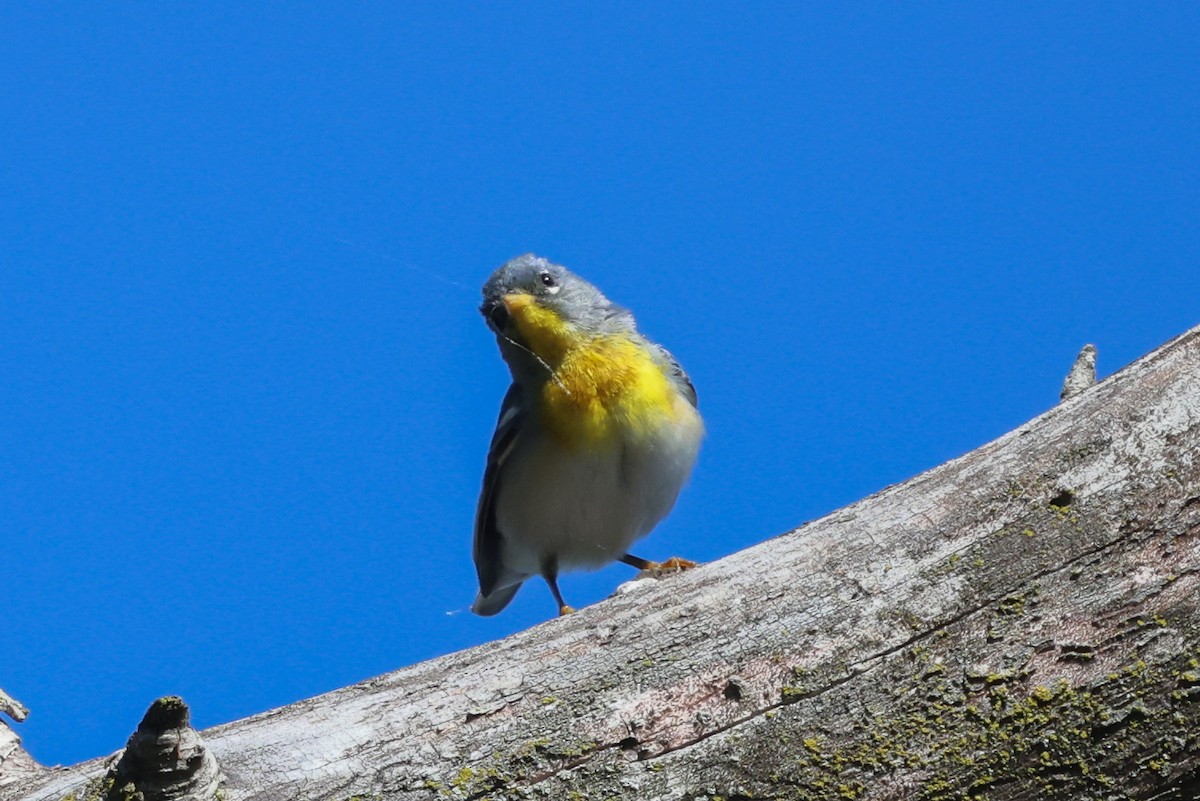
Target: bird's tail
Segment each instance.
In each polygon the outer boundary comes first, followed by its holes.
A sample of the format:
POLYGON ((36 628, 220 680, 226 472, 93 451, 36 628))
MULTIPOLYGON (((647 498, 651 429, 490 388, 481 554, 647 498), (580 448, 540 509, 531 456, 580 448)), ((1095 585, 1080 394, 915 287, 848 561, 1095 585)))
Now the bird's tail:
POLYGON ((481 616, 492 616, 503 610, 509 603, 521 587, 523 582, 519 581, 511 585, 494 589, 490 595, 485 595, 478 593, 471 607, 472 612, 481 616))

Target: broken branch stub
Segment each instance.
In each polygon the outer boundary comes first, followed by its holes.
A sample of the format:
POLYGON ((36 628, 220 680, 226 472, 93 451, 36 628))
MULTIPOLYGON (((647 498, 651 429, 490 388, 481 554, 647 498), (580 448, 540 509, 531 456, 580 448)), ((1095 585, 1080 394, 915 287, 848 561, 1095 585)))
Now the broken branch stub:
POLYGON ((221 775, 216 759, 207 749, 196 730, 191 727, 189 708, 179 696, 167 696, 153 702, 123 751, 103 779, 104 801, 213 801, 217 799, 221 775))

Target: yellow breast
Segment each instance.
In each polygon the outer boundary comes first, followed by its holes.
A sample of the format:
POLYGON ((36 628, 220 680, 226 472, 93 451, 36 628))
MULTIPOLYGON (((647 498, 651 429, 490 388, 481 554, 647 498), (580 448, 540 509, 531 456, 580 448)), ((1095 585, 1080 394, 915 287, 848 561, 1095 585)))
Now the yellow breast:
POLYGON ((554 376, 543 388, 541 410, 544 422, 560 441, 569 446, 593 448, 613 444, 622 439, 638 439, 650 437, 663 425, 675 419, 677 394, 660 368, 640 344, 624 336, 609 336, 593 340, 566 353, 554 376))
POLYGON ((519 332, 552 374, 543 387, 539 412, 546 427, 563 445, 574 448, 603 448, 622 440, 648 438, 664 425, 691 411, 688 403, 673 386, 652 354, 640 341, 626 334, 587 335, 564 322, 556 314, 532 302, 519 301, 508 305, 519 332))

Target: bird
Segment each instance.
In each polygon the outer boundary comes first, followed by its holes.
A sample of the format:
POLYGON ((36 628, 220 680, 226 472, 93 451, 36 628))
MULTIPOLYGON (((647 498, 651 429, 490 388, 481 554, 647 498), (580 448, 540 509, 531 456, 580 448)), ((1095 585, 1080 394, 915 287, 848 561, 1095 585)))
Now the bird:
POLYGON ((629 547, 652 530, 670 512, 695 463, 706 428, 698 411, 696 389, 678 361, 664 348, 640 334, 632 313, 609 300, 597 287, 560 265, 531 253, 514 258, 496 269, 483 286, 480 310, 511 373, 511 384, 503 400, 488 454, 475 519, 473 553, 480 588, 470 609, 483 617, 503 611, 526 580, 539 574, 549 586, 561 616, 574 611, 564 600, 557 581, 560 570, 597 569, 618 560, 641 570, 670 571, 694 567, 696 562, 674 557, 659 564, 630 554, 629 547))

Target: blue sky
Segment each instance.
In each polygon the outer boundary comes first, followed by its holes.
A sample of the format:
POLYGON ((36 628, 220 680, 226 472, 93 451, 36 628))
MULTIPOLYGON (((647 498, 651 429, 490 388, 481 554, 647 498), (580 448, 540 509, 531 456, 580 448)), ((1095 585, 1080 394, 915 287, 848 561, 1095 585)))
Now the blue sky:
MULTIPOLYGON (((480 283, 506 258, 531 250, 572 267, 636 313, 645 332, 670 347, 694 377, 710 435, 676 511, 636 552, 712 561, 976 448, 1049 408, 1079 347, 1094 341, 1106 375, 1200 321, 1200 7, 1193 3, 839 4, 389 4, 7 4, 0 12, 0 545, 4 615, 0 685, 33 709, 18 731, 39 761, 69 763, 119 749, 155 696, 182 693, 201 727, 235 719, 526 628, 554 613, 549 592, 532 583, 499 618, 472 617, 471 525, 487 444, 508 376, 476 308, 480 283)), ((562 580, 571 603, 592 604, 633 574, 622 565, 562 580)))

